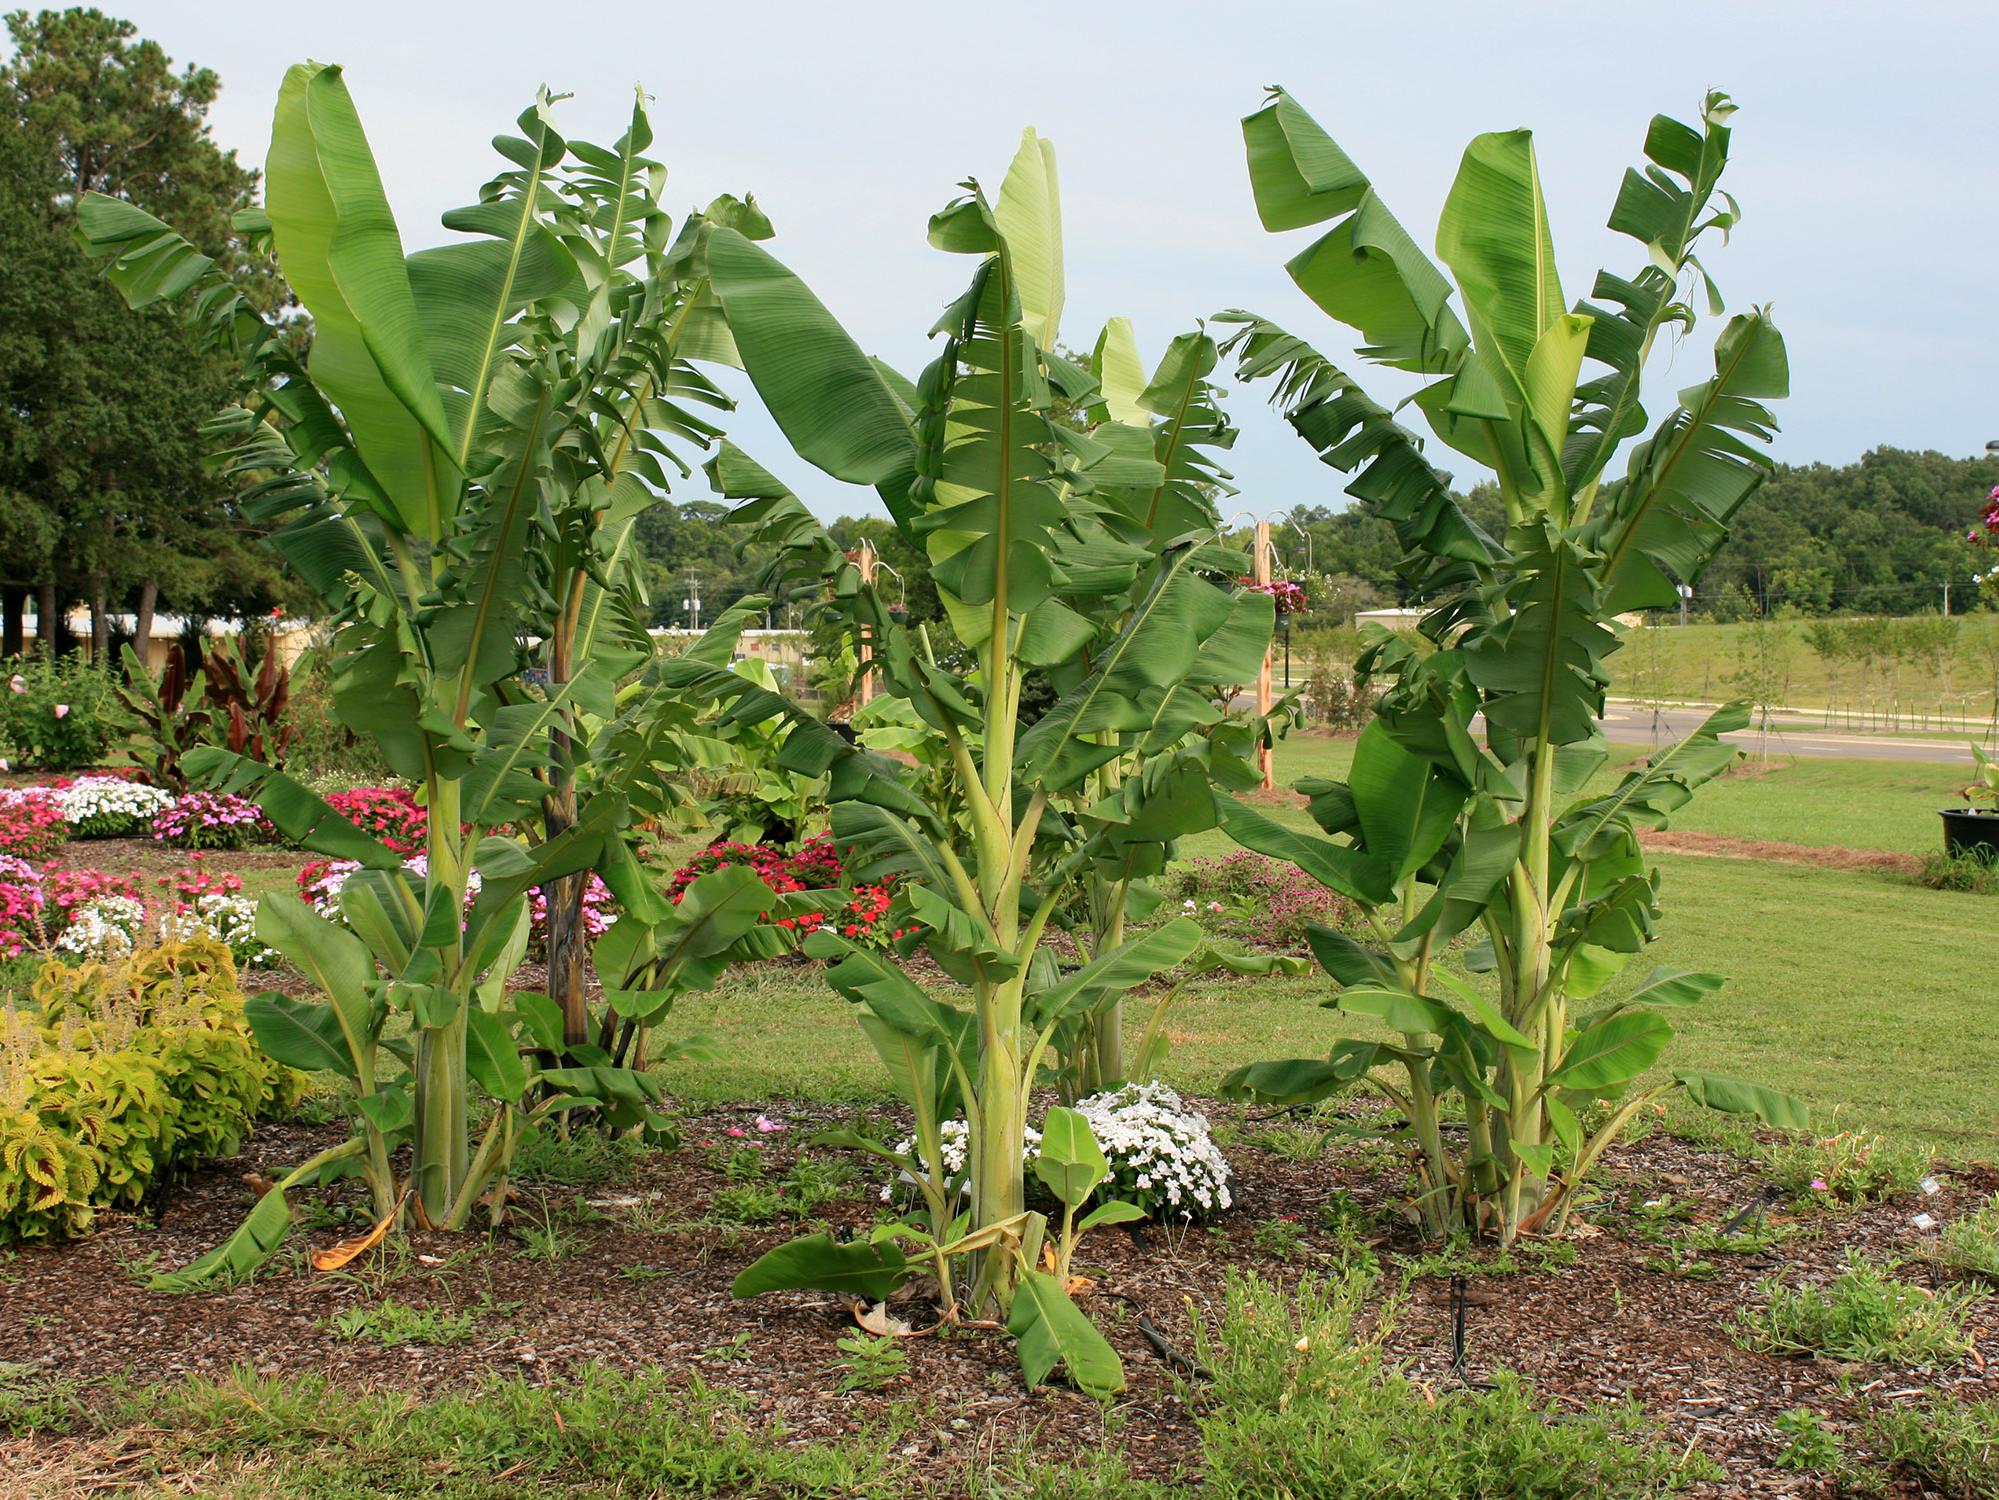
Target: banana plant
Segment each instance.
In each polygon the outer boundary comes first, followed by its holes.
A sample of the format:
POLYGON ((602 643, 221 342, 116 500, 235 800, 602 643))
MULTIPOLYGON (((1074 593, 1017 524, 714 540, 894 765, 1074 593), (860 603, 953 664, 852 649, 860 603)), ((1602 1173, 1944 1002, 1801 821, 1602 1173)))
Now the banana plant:
MULTIPOLYGON (((801 719, 785 742, 781 764, 828 778, 834 834, 861 878, 900 875, 922 948, 966 989, 969 1007, 938 998, 886 957, 822 932, 809 941, 920 1117, 936 1113, 940 1090, 962 1101, 970 1126, 969 1233, 980 1248, 963 1309, 1012 1315, 1021 1281, 1020 1225, 1046 1226, 1026 1208, 1022 1149, 1031 1090, 1063 1027, 1190 957, 1202 939, 1186 918, 1103 947, 1066 970, 1049 942, 1092 869, 1155 869, 1175 837, 1213 825, 1213 778, 1251 785, 1255 730, 1226 724, 1211 690, 1252 675, 1273 629, 1270 601, 1209 577, 1214 530, 1182 503, 1202 476, 1188 452, 1163 456, 1148 424, 1080 431, 1056 419, 1057 407, 1132 392, 1133 380, 1104 381, 1056 352, 1064 289, 1054 151, 1030 130, 993 200, 974 181, 929 223, 932 246, 973 260, 971 283, 935 325, 940 352, 915 383, 868 358, 793 272, 726 225, 708 231, 707 272, 746 372, 799 455, 837 478, 873 486, 898 527, 926 550, 950 622, 977 662, 963 677, 939 662, 923 629, 899 622, 779 480, 726 447, 711 474, 769 536, 791 542, 801 570, 867 641, 884 692, 904 701, 950 761, 945 794, 920 797, 887 760, 801 719), (1061 695, 1032 726, 1019 723, 1021 685, 1030 672, 1053 675, 1061 695), (1137 754, 1140 768, 1107 791, 1092 788, 1098 769, 1137 754), (1160 500, 1149 519, 1136 495, 1160 500)), ((715 679, 711 685, 747 716, 768 717, 772 696, 715 679)), ((1178 383, 1185 405, 1201 404, 1197 374, 1178 383)), ((1039 1283, 1022 1319, 1033 1322, 1048 1290, 1039 1283)), ((935 1176, 936 1142, 920 1147, 935 1176)))
POLYGON ((1328 358, 1264 318, 1227 314, 1244 379, 1273 378, 1285 417, 1330 465, 1354 475, 1348 493, 1392 524, 1408 555, 1404 574, 1430 607, 1421 624, 1432 651, 1376 633, 1359 669, 1387 686, 1345 781, 1300 783, 1325 838, 1285 829, 1245 805, 1223 803, 1222 825, 1240 844, 1285 859, 1361 905, 1372 940, 1315 931, 1314 954, 1338 985, 1337 1008, 1377 1023, 1376 1039, 1341 1042, 1326 1058, 1254 1065, 1229 1080, 1235 1092, 1303 1102, 1367 1080, 1394 1101, 1421 1147, 1424 1215, 1432 1231, 1493 1230, 1503 1239, 1562 1227, 1579 1181, 1640 1108, 1671 1087, 1707 1106, 1800 1125, 1798 1101, 1738 1080, 1685 1071, 1642 1085, 1673 1033, 1659 1010, 1696 1001, 1723 982, 1712 974, 1660 971, 1611 1000, 1613 979, 1658 933, 1659 881, 1638 843, 1735 757, 1719 736, 1744 722, 1733 706, 1596 798, 1582 790, 1609 757, 1599 720, 1622 611, 1671 605, 1725 540, 1730 519, 1769 470, 1770 400, 1788 392, 1785 344, 1763 309, 1733 316, 1715 339, 1713 376, 1686 387, 1614 474, 1617 450, 1646 429, 1640 377, 1658 335, 1695 326, 1694 290, 1718 316, 1722 300, 1700 256, 1711 234, 1728 235, 1740 212, 1721 187, 1734 106, 1710 93, 1696 125, 1655 117, 1645 138, 1646 166, 1627 173, 1608 222, 1641 248, 1633 274, 1599 273, 1591 301, 1564 302, 1530 133, 1483 134, 1469 145, 1439 221, 1435 265, 1388 210, 1368 177, 1286 92, 1277 90, 1243 125, 1252 190, 1266 229, 1331 226, 1287 266, 1311 302, 1360 334, 1362 356, 1422 380, 1411 402, 1439 442, 1491 467, 1506 505, 1504 535, 1489 536, 1466 517, 1417 437, 1328 358), (1461 976, 1445 960, 1453 941, 1476 930, 1461 976), (1461 1140, 1440 1122, 1450 1099, 1464 1111, 1461 1140))
MULTIPOLYGON (((269 242, 314 325, 308 361, 187 241, 132 205, 93 194, 79 206, 80 236, 133 306, 178 299, 194 325, 244 360, 244 399, 214 424, 250 515, 280 521, 274 545, 330 608, 335 713, 418 787, 427 812, 426 864, 420 875, 273 768, 220 750, 189 769, 259 799, 272 822, 307 848, 361 863, 341 894, 345 930, 280 896, 262 903, 258 931, 318 983, 327 1000, 290 1014, 264 1003, 260 1036, 318 1043, 354 1086, 357 1131, 378 1211, 400 1202, 394 1149, 407 1136, 414 1211, 438 1227, 462 1227, 479 1195, 501 1180, 522 1111, 588 1105, 637 1125, 658 1084, 574 1045, 575 1021, 547 997, 509 997, 506 980, 524 951, 530 893, 597 868, 641 929, 667 919, 618 836, 636 787, 656 769, 672 694, 619 680, 639 664, 623 548, 631 518, 664 488, 669 436, 705 443, 714 430, 685 407, 721 401, 683 356, 727 357, 721 321, 679 272, 641 108, 618 146, 605 150, 562 139, 546 92, 495 145, 507 168, 443 222, 459 239, 407 255, 340 69, 300 64, 282 85, 266 172, 267 206, 241 222, 269 242), (572 748, 587 736, 602 752, 589 807, 557 815, 539 842, 523 841, 568 775, 572 748), (407 1080, 381 1062, 390 1013, 408 1018, 407 1080), (503 1105, 476 1146, 467 1129, 475 1084, 503 1105), (535 637, 559 653, 540 691, 525 685, 535 637), (549 1006, 562 1016, 550 1065, 523 1080, 523 1056, 548 1050, 549 1006)), ((768 232, 753 209, 726 199, 719 208, 745 235, 768 232)))

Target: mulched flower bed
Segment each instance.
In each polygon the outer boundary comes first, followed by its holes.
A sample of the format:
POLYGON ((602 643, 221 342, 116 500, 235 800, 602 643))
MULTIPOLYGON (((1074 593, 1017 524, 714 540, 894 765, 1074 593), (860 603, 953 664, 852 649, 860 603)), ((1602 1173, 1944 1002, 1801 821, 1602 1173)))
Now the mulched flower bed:
MULTIPOLYGON (((1216 1307, 1231 1268, 1287 1284, 1340 1263, 1321 1209, 1372 1214, 1362 1236, 1383 1262, 1382 1293, 1398 1285, 1398 1260, 1428 1251, 1395 1207, 1401 1170, 1390 1152, 1335 1143, 1319 1158, 1294 1159, 1257 1143, 1270 1130, 1233 1107, 1202 1101, 1217 1125, 1235 1124, 1227 1150, 1238 1171, 1236 1207, 1209 1226, 1097 1232, 1078 1259, 1099 1288, 1087 1301, 1126 1363, 1131 1389, 1118 1405, 1113 1439, 1097 1405, 1064 1387, 1024 1392, 1009 1345, 983 1333, 908 1340, 909 1377, 881 1393, 836 1394, 835 1339, 852 1330, 849 1308, 835 1296, 782 1294, 736 1303, 727 1290, 737 1271, 797 1228, 699 1223, 731 1185, 719 1166, 725 1152, 759 1140, 773 1186, 818 1126, 852 1121, 853 1112, 818 1104, 760 1107, 789 1128, 760 1137, 753 1106, 690 1116, 681 1150, 643 1155, 613 1180, 582 1187, 530 1182, 489 1251, 480 1238, 418 1234, 335 1275, 304 1271, 301 1257, 233 1290, 175 1297, 142 1291, 130 1265, 182 1265, 234 1228, 250 1200, 244 1174, 269 1173, 338 1138, 338 1127, 289 1124, 263 1129, 237 1160, 204 1166, 165 1201, 160 1226, 108 1216, 88 1241, 20 1251, 0 1268, 0 1359, 82 1384, 220 1375, 245 1363, 265 1374, 320 1370, 346 1383, 434 1393, 496 1372, 555 1382, 580 1361, 690 1372, 717 1388, 741 1392, 796 1443, 859 1431, 887 1402, 918 1397, 934 1411, 934 1426, 907 1441, 902 1455, 927 1493, 950 1494, 970 1465, 1030 1436, 1046 1459, 1119 1443, 1136 1472, 1162 1478, 1198 1458, 1192 1396, 1144 1332, 1139 1313, 1175 1352, 1192 1350, 1191 1309, 1216 1307), (336 1314, 383 1299, 477 1313, 465 1342, 394 1347, 337 1339, 326 1325, 336 1314), (537 1258, 521 1236, 554 1223, 571 1239, 558 1259, 537 1258)), ((1571 1240, 1573 1263, 1545 1269, 1528 1253, 1515 1274, 1468 1277, 1464 1380, 1513 1368, 1565 1403, 1636 1397, 1677 1447, 1697 1445, 1729 1475, 1697 1495, 1826 1495, 1822 1480, 1775 1468, 1777 1414, 1804 1405, 1842 1429, 1869 1407, 1934 1393, 1966 1400, 1999 1396, 1999 1377, 1979 1355, 1932 1372, 1755 1355, 1732 1343, 1727 1325, 1765 1275, 1825 1282, 1852 1248, 1880 1257, 1920 1250, 1910 1218, 1919 1206, 1945 1220, 1975 1209, 1999 1184, 1987 1167, 1945 1172, 1936 1197, 1805 1216, 1801 1235, 1762 1255, 1710 1254, 1712 1279, 1688 1280, 1646 1266, 1662 1247, 1638 1234, 1632 1205, 1668 1196, 1696 1208, 1688 1225, 1713 1227, 1763 1192, 1752 1169, 1733 1157, 1658 1134, 1616 1152, 1598 1219, 1571 1240)), ((1445 1274, 1412 1281, 1389 1346, 1415 1378, 1439 1391, 1452 1387, 1452 1283, 1445 1274)), ((879 1176, 867 1170, 816 1218, 860 1228, 879 1210, 879 1176)), ((59 1438, 15 1443, 14 1458, 46 1457, 59 1438)), ((354 1231, 329 1219, 306 1237, 321 1246, 354 1231)), ((1991 1328, 1999 1306, 1986 1301, 1972 1321, 1991 1328)), ((1922 1282, 1931 1270, 1913 1263, 1901 1274, 1922 1282)), ((324 1196, 352 1203, 351 1187, 324 1196)))

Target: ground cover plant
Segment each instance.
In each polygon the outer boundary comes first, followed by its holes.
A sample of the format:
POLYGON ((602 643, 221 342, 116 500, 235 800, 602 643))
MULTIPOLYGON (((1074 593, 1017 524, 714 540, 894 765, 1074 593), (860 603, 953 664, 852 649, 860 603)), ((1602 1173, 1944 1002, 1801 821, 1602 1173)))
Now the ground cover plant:
MULTIPOLYGON (((1412 436, 1326 357, 1267 320, 1231 313, 1243 376, 1275 379, 1286 418, 1332 464, 1359 473, 1350 490, 1397 530, 1410 583, 1433 602, 1421 625, 1434 652, 1383 633, 1359 665, 1386 688, 1345 781, 1304 784, 1315 820, 1334 840, 1299 836, 1240 803, 1222 803, 1223 828, 1246 847, 1290 860, 1366 910, 1372 943, 1316 928, 1315 954, 1340 987, 1341 1009, 1382 1019, 1401 1041, 1349 1040, 1328 1055, 1247 1069, 1232 1087, 1282 1101, 1308 1101, 1366 1080, 1393 1098, 1426 1150, 1423 1210, 1433 1232, 1493 1230, 1502 1240, 1567 1222, 1574 1188, 1660 1086, 1630 1092, 1673 1034, 1658 1008, 1692 1004, 1721 985, 1716 974, 1661 970, 1614 1005, 1587 1008, 1598 992, 1657 932, 1657 883, 1638 842, 1735 759, 1718 737, 1748 721, 1730 708, 1593 800, 1576 795, 1609 756, 1600 728, 1618 611, 1674 603, 1676 583, 1695 580, 1770 464, 1758 450, 1775 421, 1763 403, 1789 387, 1784 342, 1763 311, 1735 316, 1719 336, 1714 377, 1689 389, 1614 477, 1610 462, 1642 424, 1641 373, 1659 333, 1695 321, 1677 278, 1707 278, 1696 251, 1703 234, 1734 223, 1733 201, 1719 194, 1734 106, 1710 94, 1697 127, 1658 116, 1645 137, 1646 170, 1627 175, 1609 226, 1647 247, 1651 259, 1630 278, 1601 274, 1591 303, 1564 306, 1530 133, 1482 135, 1465 152, 1436 240, 1457 292, 1379 203, 1367 178, 1286 92, 1244 122, 1252 188, 1266 229, 1335 224, 1288 268, 1322 310, 1360 330, 1373 361, 1434 378, 1414 400, 1441 443, 1494 464, 1507 516, 1500 539, 1471 524, 1412 436), (1476 925, 1482 933, 1471 967, 1496 978, 1497 996, 1435 963, 1438 947, 1476 925), (1440 1130, 1440 1098, 1465 1112, 1462 1147, 1440 1130), (1370 1070, 1392 1063, 1403 1075, 1391 1086, 1370 1070)), ((1672 1083, 1708 1106, 1801 1125, 1797 1101, 1734 1078, 1677 1070, 1672 1083)))

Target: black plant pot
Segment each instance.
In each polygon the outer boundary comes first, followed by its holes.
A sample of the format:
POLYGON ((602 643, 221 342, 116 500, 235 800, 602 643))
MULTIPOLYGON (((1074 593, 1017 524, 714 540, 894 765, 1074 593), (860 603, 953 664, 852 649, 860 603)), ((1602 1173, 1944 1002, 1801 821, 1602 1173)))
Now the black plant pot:
POLYGON ((1945 809, 1939 811, 1943 822, 1946 852, 1953 857, 1973 852, 1988 860, 1999 861, 1999 810, 1945 809))

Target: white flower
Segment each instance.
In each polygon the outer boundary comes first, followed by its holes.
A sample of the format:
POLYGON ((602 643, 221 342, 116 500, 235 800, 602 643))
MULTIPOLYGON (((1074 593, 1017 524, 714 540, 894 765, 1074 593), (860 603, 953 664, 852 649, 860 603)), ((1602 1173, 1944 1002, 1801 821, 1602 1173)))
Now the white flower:
POLYGON ((145 920, 144 906, 134 898, 122 896, 104 896, 75 909, 67 926, 56 940, 58 949, 85 956, 115 958, 130 954, 145 920))
POLYGON ((80 778, 53 794, 56 807, 66 822, 76 825, 92 822, 120 827, 148 822, 157 814, 173 804, 171 793, 120 777, 93 776, 80 778))

